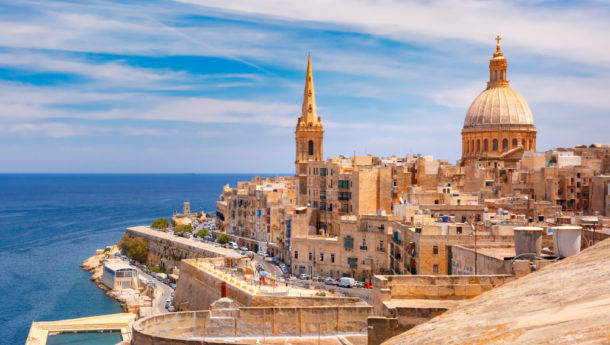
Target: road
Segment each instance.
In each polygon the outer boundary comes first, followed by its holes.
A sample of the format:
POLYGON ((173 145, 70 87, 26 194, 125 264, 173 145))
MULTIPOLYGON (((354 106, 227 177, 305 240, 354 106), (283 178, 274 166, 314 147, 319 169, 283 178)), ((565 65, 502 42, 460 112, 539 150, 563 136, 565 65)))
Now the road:
POLYGON ((137 269, 139 277, 143 277, 147 281, 151 281, 151 280, 155 282, 154 297, 152 303, 152 314, 162 314, 170 312, 165 308, 165 301, 169 298, 171 293, 173 289, 167 285, 157 280, 157 279, 131 264, 128 260, 122 260, 131 266, 137 269))
POLYGON ((282 277, 283 273, 280 268, 271 261, 271 258, 264 258, 263 256, 256 254, 254 254, 254 261, 256 266, 256 263, 260 263, 263 267, 266 272, 268 272, 277 277, 282 277))
POLYGON ((168 298, 173 290, 167 285, 155 279, 155 278, 138 268, 138 275, 145 278, 147 282, 151 280, 155 282, 154 298, 152 303, 153 307, 153 314, 162 314, 170 312, 165 308, 165 303, 168 298))

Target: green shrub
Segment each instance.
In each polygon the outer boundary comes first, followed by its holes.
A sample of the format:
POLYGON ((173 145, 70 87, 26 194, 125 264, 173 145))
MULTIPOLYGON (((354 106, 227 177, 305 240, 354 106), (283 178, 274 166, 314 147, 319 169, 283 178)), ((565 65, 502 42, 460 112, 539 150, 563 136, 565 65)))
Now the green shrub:
POLYGON ((218 237, 217 242, 217 243, 221 244, 225 245, 224 244, 228 243, 230 239, 228 235, 226 234, 222 234, 218 237))
POLYGON ((155 220, 151 225, 152 228, 165 229, 167 229, 169 226, 169 222, 167 219, 163 218, 158 218, 160 219, 155 220))
POLYGON ((192 226, 190 225, 178 225, 174 227, 173 230, 176 233, 183 233, 192 232, 193 230, 192 226))
POLYGON ((209 232, 208 230, 204 228, 204 229, 198 231, 196 234, 197 237, 203 238, 207 236, 209 236, 209 232))
POLYGON ((148 251, 147 243, 144 239, 131 237, 127 235, 123 235, 118 245, 121 250, 129 257, 139 262, 146 262, 148 251))

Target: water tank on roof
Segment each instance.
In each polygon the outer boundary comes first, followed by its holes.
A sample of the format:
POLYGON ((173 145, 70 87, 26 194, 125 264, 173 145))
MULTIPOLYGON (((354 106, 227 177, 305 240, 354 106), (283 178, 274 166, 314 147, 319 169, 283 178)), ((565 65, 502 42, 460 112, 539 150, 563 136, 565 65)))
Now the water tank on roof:
POLYGON ((517 256, 522 255, 537 256, 541 256, 542 232, 543 228, 537 227, 517 227, 513 229, 514 233, 514 239, 515 251, 517 256))
POLYGON ((553 237, 554 251, 556 256, 562 257, 566 257, 574 255, 579 253, 581 249, 581 233, 582 227, 578 226, 558 226, 552 228, 553 233, 553 237))

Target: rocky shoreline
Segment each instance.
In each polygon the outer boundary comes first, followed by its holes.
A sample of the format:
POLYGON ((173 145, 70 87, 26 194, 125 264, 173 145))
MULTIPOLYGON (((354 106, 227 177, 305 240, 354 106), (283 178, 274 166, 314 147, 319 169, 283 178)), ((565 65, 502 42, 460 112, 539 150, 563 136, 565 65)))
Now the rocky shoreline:
POLYGON ((154 293, 150 287, 146 286, 146 288, 141 290, 126 289, 120 290, 112 290, 105 286, 102 281, 103 277, 104 264, 104 260, 112 258, 119 250, 117 244, 102 250, 97 250, 94 255, 86 259, 81 263, 80 267, 84 270, 92 274, 90 278, 93 282, 109 296, 121 303, 121 306, 124 312, 130 312, 140 316, 150 315, 152 310, 152 296, 154 293))

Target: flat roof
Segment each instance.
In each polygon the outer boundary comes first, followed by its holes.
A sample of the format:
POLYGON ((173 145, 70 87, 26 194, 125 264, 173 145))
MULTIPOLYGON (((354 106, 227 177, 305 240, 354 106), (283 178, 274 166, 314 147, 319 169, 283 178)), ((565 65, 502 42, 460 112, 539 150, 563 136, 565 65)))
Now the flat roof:
POLYGON ((104 262, 104 267, 108 268, 114 271, 122 270, 126 269, 131 270, 136 270, 135 268, 124 262, 120 260, 109 260, 106 262, 104 262))

